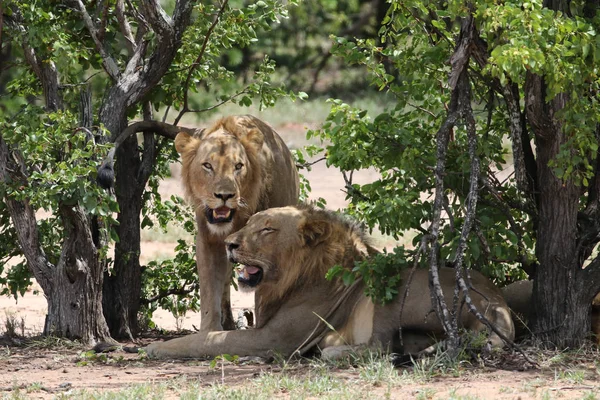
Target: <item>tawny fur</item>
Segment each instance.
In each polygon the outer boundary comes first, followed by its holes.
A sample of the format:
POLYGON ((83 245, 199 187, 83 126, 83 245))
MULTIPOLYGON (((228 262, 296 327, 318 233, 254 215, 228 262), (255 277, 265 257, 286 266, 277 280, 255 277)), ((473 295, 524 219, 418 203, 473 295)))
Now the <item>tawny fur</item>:
MULTIPOLYGON (((417 270, 408 286, 409 271, 401 272, 402 282, 398 288, 399 294, 396 299, 385 305, 376 304, 364 295, 362 282, 348 288, 339 279, 325 280, 325 273, 336 264, 351 269, 356 261, 365 259, 375 253, 362 229, 345 217, 309 206, 294 207, 274 208, 253 215, 246 226, 226 239, 230 257, 252 271, 259 269, 263 272, 256 287, 257 317, 256 328, 242 331, 200 333, 162 343, 154 343, 146 349, 151 356, 166 358, 214 356, 224 353, 242 355, 267 356, 276 353, 288 355, 305 343, 302 352, 318 346, 365 345, 397 351, 406 351, 410 343, 404 343, 404 349, 400 347, 398 334, 401 327, 407 341, 414 343, 410 351, 418 350, 431 344, 431 337, 443 337, 443 328, 432 309, 428 281, 428 270, 417 270), (407 295, 402 314, 400 311, 406 290, 407 295), (326 319, 333 332, 322 322, 322 318, 326 319)), ((470 292, 475 307, 509 339, 514 338, 514 328, 508 308, 499 290, 491 281, 475 271, 470 271, 470 278, 475 290, 470 292)), ((452 300, 455 285, 453 269, 441 268, 440 277, 447 303, 452 300)), ((460 325, 468 330, 481 331, 487 328, 464 308, 460 316, 460 325)), ((504 342, 491 333, 490 340, 494 346, 501 346, 504 342)))
POLYGON ((298 176, 293 157, 283 141, 269 125, 252 116, 228 116, 219 120, 208 129, 200 130, 193 136, 183 132, 176 136, 175 145, 182 158, 181 178, 188 202, 194 207, 198 229, 197 242, 197 265, 200 281, 201 310, 202 314, 201 330, 233 329, 233 320, 231 314, 229 295, 232 264, 227 261, 223 241, 226 236, 242 227, 250 216, 256 212, 271 207, 297 204, 299 192, 298 176), (215 223, 207 218, 212 211, 224 207, 232 211, 233 216, 230 222, 215 223))

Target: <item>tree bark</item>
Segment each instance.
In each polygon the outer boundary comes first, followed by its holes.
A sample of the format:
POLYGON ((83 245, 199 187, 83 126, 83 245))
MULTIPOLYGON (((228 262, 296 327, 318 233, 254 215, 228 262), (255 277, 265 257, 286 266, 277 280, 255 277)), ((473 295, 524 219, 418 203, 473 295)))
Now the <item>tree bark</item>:
POLYGON ((112 273, 107 278, 104 290, 104 297, 105 315, 113 337, 118 338, 133 338, 138 332, 137 314, 140 306, 141 280, 141 273, 139 261, 140 251, 140 226, 141 200, 140 185, 145 186, 145 182, 138 182, 137 177, 140 166, 137 145, 137 138, 133 136, 126 140, 117 152, 116 167, 117 178, 115 190, 120 209, 117 219, 119 223, 117 229, 120 241, 115 244, 115 260, 112 273))
MULTIPOLYGON (((115 166, 116 172, 115 192, 120 211, 117 217, 119 224, 116 228, 120 240, 115 245, 114 263, 112 273, 106 272, 103 290, 104 308, 104 313, 112 336, 116 338, 132 339, 138 332, 137 314, 140 306, 141 280, 141 274, 139 261, 140 251, 140 230, 141 192, 146 182, 137 182, 140 165, 137 137, 133 135, 124 140, 117 149, 115 166)), ((124 94, 118 98, 110 99, 105 104, 100 114, 101 122, 104 117, 105 125, 115 138, 117 133, 123 131, 127 126, 125 102, 124 94)))
MULTIPOLYGON (((139 330, 138 321, 138 313, 140 308, 141 280, 141 270, 139 260, 141 251, 140 244, 141 237, 140 222, 140 217, 142 206, 142 196, 147 182, 155 166, 157 147, 153 133, 144 133, 143 156, 140 160, 137 137, 133 134, 121 141, 117 150, 116 170, 117 176, 115 191, 120 208, 118 217, 119 225, 117 229, 120 241, 115 245, 115 261, 112 275, 107 274, 106 283, 104 289, 104 305, 106 318, 112 335, 117 338, 127 338, 131 339, 136 336, 139 330)), ((145 109, 146 118, 152 118, 147 105, 145 109)))
POLYGON ((536 254, 540 267, 537 268, 532 297, 534 308, 534 316, 532 325, 534 334, 548 347, 564 348, 580 346, 590 330, 590 314, 592 290, 583 280, 584 274, 578 255, 578 233, 577 218, 579 205, 580 189, 570 178, 564 179, 557 177, 549 164, 556 158, 563 144, 568 140, 562 129, 562 125, 555 115, 564 108, 568 100, 565 95, 559 95, 549 102, 545 101, 545 84, 543 78, 535 75, 528 75, 525 87, 527 117, 535 135, 537 155, 537 178, 539 193, 536 254))
POLYGON ((93 344, 98 341, 113 342, 103 315, 102 300, 103 267, 92 239, 87 216, 81 207, 76 205, 72 207, 62 205, 60 211, 65 225, 66 235, 60 260, 52 272, 52 282, 51 289, 44 292, 48 300, 48 313, 46 317, 44 328, 44 334, 64 337, 81 339, 84 343, 93 344))

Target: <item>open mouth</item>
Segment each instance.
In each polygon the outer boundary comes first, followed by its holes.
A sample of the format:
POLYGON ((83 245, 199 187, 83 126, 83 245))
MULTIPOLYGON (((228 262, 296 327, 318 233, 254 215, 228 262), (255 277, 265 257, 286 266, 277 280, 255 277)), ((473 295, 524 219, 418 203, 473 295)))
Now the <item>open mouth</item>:
POLYGON ((226 223, 231 222, 233 217, 235 213, 235 209, 232 209, 226 206, 224 206, 217 208, 213 209, 209 208, 206 208, 205 213, 208 222, 212 224, 226 223))
POLYGON ((261 281, 263 276, 263 272, 262 268, 255 266, 248 266, 242 265, 238 270, 238 283, 243 286, 250 287, 256 287, 261 281))

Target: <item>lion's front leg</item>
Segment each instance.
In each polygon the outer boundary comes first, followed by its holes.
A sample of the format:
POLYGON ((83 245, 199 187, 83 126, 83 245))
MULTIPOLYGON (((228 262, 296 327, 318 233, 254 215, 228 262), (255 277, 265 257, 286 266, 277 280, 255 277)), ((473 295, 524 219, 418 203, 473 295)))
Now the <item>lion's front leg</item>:
MULTIPOLYGON (((202 332, 162 342, 155 342, 144 348, 149 357, 162 359, 193 358, 210 358, 225 354, 244 356, 255 356, 267 358, 277 354, 289 355, 301 341, 302 337, 295 333, 282 335, 273 330, 250 329, 246 330, 207 332, 202 332)), ((303 330, 301 334, 307 334, 303 330)))
POLYGON ((233 315, 231 305, 231 294, 230 296, 231 288, 232 273, 233 265, 227 261, 227 274, 223 288, 221 303, 221 322, 223 330, 232 330, 236 329, 236 324, 233 315))
POLYGON ((223 330, 222 319, 226 322, 231 321, 231 327, 226 325, 225 327, 231 329, 233 325, 233 319, 231 311, 229 287, 231 278, 231 271, 232 267, 226 257, 225 246, 222 241, 208 242, 201 232, 198 234, 197 247, 197 266, 199 279, 201 318, 200 329, 205 332, 212 331, 219 331, 223 330))

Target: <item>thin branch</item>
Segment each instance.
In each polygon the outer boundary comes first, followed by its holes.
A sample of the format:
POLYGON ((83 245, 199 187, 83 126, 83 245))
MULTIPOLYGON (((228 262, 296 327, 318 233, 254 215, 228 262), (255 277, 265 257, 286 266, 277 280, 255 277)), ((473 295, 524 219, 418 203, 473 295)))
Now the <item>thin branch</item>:
POLYGON ((403 5, 400 6, 407 12, 412 15, 415 20, 423 25, 423 30, 429 38, 432 45, 437 45, 437 41, 432 37, 432 32, 439 36, 439 38, 443 40, 452 45, 452 41, 442 32, 430 22, 419 16, 414 10, 403 5))
POLYGON ((491 185, 487 176, 481 174, 480 179, 484 186, 497 201, 498 202, 498 206, 508 220, 510 226, 510 230, 516 235, 517 239, 517 246, 519 250, 520 255, 521 263, 524 267, 528 263, 526 254, 525 253, 525 247, 523 243, 523 236, 520 227, 515 220, 511 213, 511 209, 505 202, 503 198, 493 185, 491 185))
POLYGON ((317 164, 318 163, 327 159, 327 158, 328 157, 324 156, 312 162, 298 163, 296 165, 297 169, 307 169, 313 165, 317 164))
POLYGON ((446 196, 443 196, 443 208, 446 213, 448 217, 449 226, 451 231, 455 231, 455 224, 454 217, 449 205, 448 200, 446 196))
MULTIPOLYGON (((21 250, 36 278, 47 294, 48 286, 52 284, 54 266, 49 261, 43 249, 42 244, 39 238, 39 233, 35 211, 29 202, 25 200, 17 200, 6 192, 2 199, 5 203, 13 223, 21 250)), ((15 154, 0 134, 0 180, 4 185, 8 182, 19 183, 23 185, 29 184, 15 161, 15 154)))
POLYGON ((139 24, 136 34, 136 43, 146 32, 150 30, 150 26, 144 17, 137 9, 132 3, 131 0, 126 0, 127 5, 128 5, 131 12, 135 17, 139 24))
MULTIPOLYGON (((138 171, 137 182, 147 182, 153 170, 158 152, 158 147, 154 136, 152 132, 144 131, 143 134, 143 148, 141 164, 138 171)), ((152 107, 151 103, 148 101, 142 105, 143 117, 145 121, 151 121, 153 117, 152 107)), ((140 190, 139 196, 141 197, 145 188, 145 184, 137 186, 140 190)))
POLYGON ((528 179, 528 174, 525 161, 523 138, 523 126, 521 122, 522 115, 519 103, 518 93, 515 94, 509 84, 502 86, 502 92, 507 108, 509 116, 510 132, 512 147, 514 169, 517 187, 521 192, 527 195, 532 195, 535 189, 530 179, 528 179))
POLYGON ((421 106, 413 104, 410 102, 406 102, 406 104, 429 115, 435 119, 437 119, 437 115, 435 115, 432 111, 428 110, 421 106))
POLYGON ((85 24, 96 46, 97 51, 98 51, 102 58, 102 61, 104 68, 108 74, 114 81, 118 80, 120 74, 119 69, 116 63, 113 58, 109 55, 101 42, 99 37, 99 33, 94 24, 82 1, 83 0, 76 0, 76 2, 85 24))
MULTIPOLYGON (((102 10, 102 17, 100 22, 100 26, 98 32, 98 40, 101 42, 105 41, 104 40, 104 36, 106 32, 106 28, 108 20, 109 1, 106 1, 102 10)), ((101 5, 100 3, 99 6, 101 5)))
POLYGON ((132 33, 130 25, 125 15, 125 9, 124 0, 117 0, 115 8, 116 14, 117 19, 120 27, 121 32, 125 38, 126 44, 130 54, 133 54, 136 48, 136 44, 132 33))
POLYGON ((166 297, 172 295, 179 295, 184 296, 198 289, 199 285, 196 281, 188 290, 184 285, 180 288, 173 288, 163 291, 159 291, 158 294, 147 299, 143 298, 139 300, 142 305, 147 305, 166 297))
POLYGON ((207 32, 203 43, 199 53, 195 61, 190 65, 188 73, 186 80, 184 84, 184 100, 182 109, 177 117, 174 122, 174 125, 177 125, 185 113, 190 111, 188 101, 189 97, 188 93, 189 91, 189 87, 193 72, 198 66, 203 58, 209 41, 228 3, 228 0, 224 0, 224 1, 219 10, 207 32))
MULTIPOLYGON (((185 112, 194 113, 199 113, 211 111, 219 107, 224 104, 229 102, 234 99, 248 92, 247 88, 245 88, 245 89, 233 95, 232 95, 225 99, 209 107, 203 109, 199 109, 193 110, 189 109, 185 112)), ((177 125, 180 119, 183 115, 181 112, 175 120, 174 125, 177 125)))
POLYGON ((366 201, 370 201, 369 197, 365 195, 361 192, 353 187, 352 181, 353 179, 353 174, 354 170, 351 170, 348 177, 346 171, 341 171, 345 184, 345 189, 347 190, 346 194, 350 196, 354 196, 359 197, 361 200, 366 201))
POLYGON ((510 347, 515 350, 521 353, 526 361, 535 366, 538 366, 538 363, 530 359, 524 350, 507 337, 495 325, 491 324, 485 316, 481 314, 477 308, 474 305, 470 296, 469 291, 475 289, 465 282, 464 278, 461 274, 458 278, 457 283, 464 295, 464 301, 467 307, 472 314, 489 329, 492 331, 510 347))
MULTIPOLYGON (((465 93, 470 87, 466 68, 470 55, 470 43, 473 39, 475 29, 473 15, 469 16, 463 19, 459 41, 451 58, 452 69, 449 79, 452 90, 451 101, 446 119, 438 131, 436 137, 437 147, 435 175, 435 195, 433 215, 430 231, 433 238, 430 254, 430 281, 432 303, 448 338, 450 350, 456 351, 459 343, 457 322, 456 315, 451 315, 448 309, 440 283, 438 268, 439 244, 438 240, 441 221, 441 213, 444 203, 444 181, 446 155, 450 133, 460 116, 464 117, 463 109, 470 106, 470 91, 465 93)), ((477 196, 477 179, 479 175, 478 170, 476 174, 471 176, 471 186, 467 202, 470 209, 476 204, 477 196)), ((457 252, 458 270, 462 261, 462 254, 466 245, 463 234, 470 231, 470 222, 466 217, 463 227, 463 231, 457 252)), ((455 303, 458 295, 455 289, 455 303)), ((472 144, 470 138, 469 143, 470 149, 472 144)))
POLYGON ((432 304, 451 343, 458 343, 458 333, 449 322, 451 317, 446 304, 440 283, 438 268, 439 261, 438 258, 440 245, 438 240, 441 223, 441 212, 443 208, 444 200, 444 184, 445 166, 447 150, 450 133, 458 118, 458 98, 457 91, 453 89, 448 115, 436 134, 436 144, 435 189, 435 194, 432 221, 429 228, 429 232, 432 238, 429 261, 431 298, 432 304))

